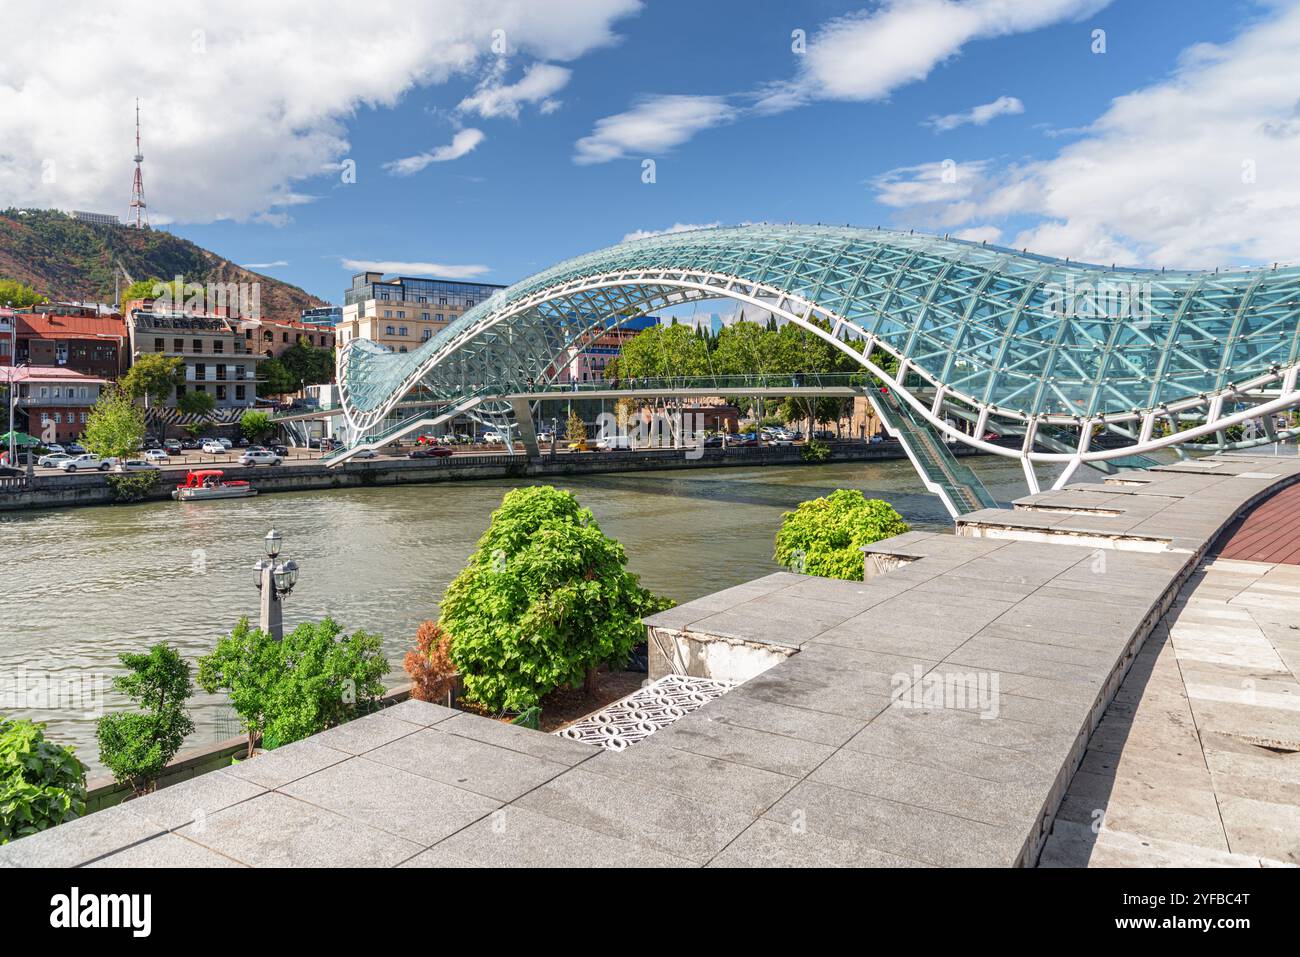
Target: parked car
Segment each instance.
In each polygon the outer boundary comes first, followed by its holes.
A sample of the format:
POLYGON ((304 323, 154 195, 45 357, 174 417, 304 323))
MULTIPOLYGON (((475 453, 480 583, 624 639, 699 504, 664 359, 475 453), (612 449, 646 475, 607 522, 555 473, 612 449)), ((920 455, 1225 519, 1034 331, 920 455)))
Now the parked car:
POLYGON ((109 459, 105 459, 89 453, 84 453, 60 462, 57 467, 67 472, 75 472, 79 470, 90 470, 107 471, 114 463, 109 459))
POLYGON ((572 441, 567 444, 568 451, 593 451, 596 447, 596 443, 589 439, 579 441, 572 441))
POLYGON ((75 455, 81 455, 87 452, 86 448, 78 442, 73 441, 67 444, 63 449, 67 453, 75 455))
POLYGON ((448 457, 453 454, 452 450, 444 446, 428 446, 424 447, 418 447, 409 452, 407 457, 411 459, 438 458, 448 457))
POLYGON ((281 458, 269 449, 254 446, 250 447, 241 454, 239 461, 241 465, 249 467, 259 465, 281 465, 281 458))
POLYGON ((283 459, 289 457, 289 448, 281 444, 274 444, 268 447, 268 448, 283 459))
POLYGON ((143 458, 147 461, 159 464, 170 464, 170 459, 166 451, 162 449, 149 449, 144 454, 143 458))
POLYGON ((227 448, 218 441, 214 440, 206 440, 201 447, 201 451, 206 454, 226 454, 227 448))
POLYGON ((489 444, 500 443, 504 443, 504 438, 500 433, 493 431, 482 433, 481 442, 489 444))
POLYGON ((614 435, 600 438, 596 443, 596 449, 602 451, 625 450, 633 450, 633 445, 630 437, 626 435, 614 435))
POLYGON ((231 440, 223 437, 215 440, 220 443, 224 448, 227 452, 233 448, 233 444, 231 440))
POLYGON ((723 448, 723 437, 720 435, 715 435, 706 438, 703 443, 703 448, 723 448))
POLYGON ((162 442, 157 438, 153 436, 146 436, 143 443, 144 450, 162 449, 162 442))
POLYGON ((356 453, 353 457, 357 459, 374 459, 378 457, 378 453, 370 449, 365 449, 356 453))
POLYGON ((188 437, 181 440, 181 450, 197 450, 201 444, 198 440, 188 437))
POLYGON ((552 434, 549 432, 542 432, 537 434, 537 440, 540 445, 549 445, 552 441, 552 434))
POLYGON ((70 454, 64 446, 56 443, 51 443, 45 447, 45 454, 70 454))
POLYGON ((180 440, 174 439, 168 439, 163 444, 163 449, 168 455, 179 454, 183 451, 183 444, 180 440))
POLYGON ((48 453, 39 457, 36 461, 37 465, 43 467, 56 467, 63 461, 74 457, 65 452, 57 452, 55 453, 48 453))
POLYGON ((120 471, 159 471, 159 466, 153 462, 142 459, 129 459, 116 461, 116 468, 120 471))

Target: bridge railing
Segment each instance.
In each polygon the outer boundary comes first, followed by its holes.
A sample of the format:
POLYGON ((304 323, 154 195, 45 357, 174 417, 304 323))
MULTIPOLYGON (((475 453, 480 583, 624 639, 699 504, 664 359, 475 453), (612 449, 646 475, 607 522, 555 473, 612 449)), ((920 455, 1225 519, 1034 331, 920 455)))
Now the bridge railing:
POLYGON ((721 375, 662 377, 623 377, 591 382, 559 383, 539 383, 525 387, 527 393, 581 394, 585 392, 625 391, 632 393, 655 391, 691 391, 712 390, 720 394, 741 394, 754 389, 770 390, 775 389, 862 388, 872 385, 872 376, 865 371, 848 373, 796 373, 757 375, 721 375))

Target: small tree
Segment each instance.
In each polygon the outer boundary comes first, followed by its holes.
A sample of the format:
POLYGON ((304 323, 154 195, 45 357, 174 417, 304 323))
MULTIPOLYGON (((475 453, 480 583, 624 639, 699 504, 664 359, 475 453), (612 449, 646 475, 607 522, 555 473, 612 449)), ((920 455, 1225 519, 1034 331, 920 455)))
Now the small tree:
POLYGON ((248 737, 248 753, 251 757, 259 734, 268 749, 309 736, 372 709, 384 690, 381 678, 390 670, 382 652, 382 637, 360 630, 345 636, 339 623, 327 618, 318 623, 304 622, 279 641, 242 619, 230 635, 220 640, 213 653, 199 660, 198 685, 208 692, 226 691, 248 737))
POLYGON ((189 665, 174 649, 160 642, 143 654, 124 654, 119 657, 130 673, 113 679, 113 688, 133 700, 143 711, 110 713, 98 719, 97 730, 101 760, 118 782, 129 784, 137 796, 153 792, 158 777, 182 746, 185 737, 195 729, 185 703, 193 691, 189 665))
POLYGON ((810 575, 849 580, 862 580, 864 559, 860 550, 863 546, 909 531, 909 527, 894 508, 882 500, 866 499, 860 491, 840 489, 828 496, 803 502, 794 510, 783 514, 781 527, 776 536, 775 560, 782 565, 810 575))
POLYGON ((74 750, 45 740, 44 725, 29 721, 0 718, 0 845, 80 817, 85 811, 85 766, 75 757, 74 750))
POLYGON ((128 457, 136 452, 146 433, 144 411, 133 403, 128 393, 122 388, 107 386, 90 412, 81 442, 87 450, 101 457, 128 457))
POLYGON ((605 662, 625 663, 633 647, 645 638, 641 618, 672 604, 641 587, 637 576, 627 571, 624 547, 604 535, 591 514, 570 493, 545 486, 514 489, 506 495, 466 567, 450 585, 441 603, 441 626, 452 635, 451 657, 464 679, 467 697, 494 711, 521 711, 537 704, 542 697, 559 686, 594 685, 595 668, 605 662))
POLYGON ((275 426, 268 414, 260 411, 249 410, 244 413, 240 422, 240 428, 243 435, 251 442, 256 443, 261 441, 274 430, 275 426))
POLYGON ((418 627, 415 638, 415 647, 405 654, 404 667, 412 682, 411 697, 416 700, 431 702, 440 702, 446 700, 453 686, 456 669, 450 655, 450 636, 433 621, 424 621, 418 627))
POLYGON ((576 443, 584 443, 587 439, 587 431, 585 423, 579 415, 575 412, 571 411, 566 422, 566 434, 569 442, 576 443))
POLYGON ((184 361, 181 357, 171 357, 158 353, 146 353, 135 359, 130 368, 120 381, 121 389, 133 400, 145 400, 146 404, 163 404, 183 377, 184 361))
POLYGON ((206 391, 191 391, 184 393, 178 398, 177 407, 183 414, 197 416, 206 421, 215 408, 215 397, 206 391))
POLYGON ((284 655, 279 644, 266 632, 250 626, 247 618, 242 618, 229 635, 221 639, 212 653, 198 660, 197 684, 208 693, 227 692, 230 705, 240 717, 241 726, 247 736, 247 755, 251 757, 257 741, 265 727, 272 690, 279 679, 284 655))

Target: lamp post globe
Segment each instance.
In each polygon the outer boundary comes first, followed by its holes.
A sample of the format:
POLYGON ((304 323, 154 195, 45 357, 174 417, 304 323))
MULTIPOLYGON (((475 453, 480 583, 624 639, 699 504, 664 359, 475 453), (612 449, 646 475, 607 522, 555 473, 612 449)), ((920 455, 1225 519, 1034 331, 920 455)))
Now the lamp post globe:
POLYGON ((273 529, 267 533, 264 542, 267 556, 273 559, 277 557, 280 552, 282 543, 282 535, 277 531, 273 529))

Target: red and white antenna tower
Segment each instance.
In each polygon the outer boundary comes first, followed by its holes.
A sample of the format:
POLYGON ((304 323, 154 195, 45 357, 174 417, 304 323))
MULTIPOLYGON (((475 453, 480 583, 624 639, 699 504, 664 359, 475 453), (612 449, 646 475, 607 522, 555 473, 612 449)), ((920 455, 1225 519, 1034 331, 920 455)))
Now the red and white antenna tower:
POLYGON ((129 220, 134 219, 134 228, 139 229, 147 227, 148 223, 142 177, 142 165, 143 157, 141 149, 139 98, 136 100, 136 152, 134 156, 135 167, 129 220))

